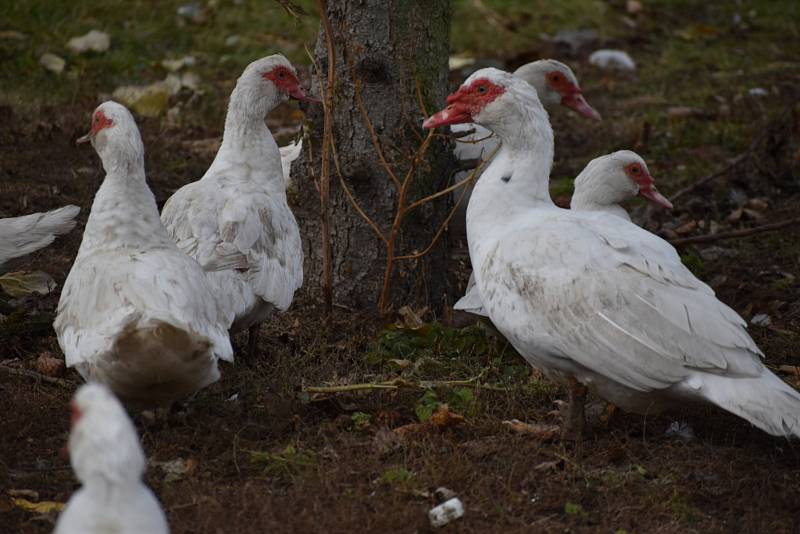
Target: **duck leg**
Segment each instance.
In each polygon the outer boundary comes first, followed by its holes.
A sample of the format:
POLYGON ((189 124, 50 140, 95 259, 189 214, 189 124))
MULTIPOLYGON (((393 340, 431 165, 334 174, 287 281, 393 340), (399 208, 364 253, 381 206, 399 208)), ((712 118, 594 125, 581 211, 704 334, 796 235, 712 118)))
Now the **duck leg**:
POLYGON ((573 377, 568 377, 569 404, 568 410, 562 433, 562 438, 566 440, 579 441, 583 439, 585 424, 585 401, 588 390, 585 386, 581 384, 573 377))
POLYGON ((261 324, 255 324, 248 329, 248 339, 247 358, 248 362, 252 364, 255 360, 256 355, 258 348, 258 341, 260 329, 261 324))

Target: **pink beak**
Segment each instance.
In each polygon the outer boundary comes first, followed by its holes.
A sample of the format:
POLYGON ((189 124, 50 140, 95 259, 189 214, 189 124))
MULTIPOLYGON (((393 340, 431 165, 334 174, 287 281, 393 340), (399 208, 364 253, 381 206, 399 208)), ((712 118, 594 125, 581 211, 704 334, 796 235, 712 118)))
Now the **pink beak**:
POLYGON ((656 189, 652 184, 648 186, 640 186, 639 195, 659 205, 668 209, 673 209, 673 204, 656 189))
POLYGON ((308 96, 303 88, 298 84, 290 87, 287 92, 290 96, 290 97, 300 101, 304 101, 318 104, 322 102, 318 99, 308 96))
POLYGON ((601 115, 592 107, 588 104, 581 92, 576 92, 562 97, 561 103, 566 106, 572 109, 581 115, 586 118, 597 120, 602 120, 601 115))
POLYGON ((472 117, 466 107, 457 103, 454 103, 449 105, 444 109, 429 117, 423 123, 423 128, 430 129, 436 128, 441 126, 471 122, 472 117))

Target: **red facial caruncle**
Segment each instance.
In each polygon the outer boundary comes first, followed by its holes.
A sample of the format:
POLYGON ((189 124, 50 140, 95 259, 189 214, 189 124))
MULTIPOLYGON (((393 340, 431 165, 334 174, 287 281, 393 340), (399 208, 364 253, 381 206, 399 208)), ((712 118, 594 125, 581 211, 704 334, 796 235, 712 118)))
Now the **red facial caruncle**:
POLYGON ((599 120, 601 119, 600 114, 593 108, 588 103, 583 96, 579 87, 568 78, 565 74, 558 70, 554 70, 545 74, 545 79, 550 87, 561 96, 561 104, 572 109, 584 117, 599 120))
POLYGON ((94 115, 92 121, 91 129, 89 133, 83 136, 76 141, 78 143, 84 143, 89 141, 97 135, 100 131, 113 125, 113 120, 106 116, 102 110, 97 110, 94 115))
POLYGON ((430 129, 446 125, 471 122, 476 115, 489 104, 505 93, 506 89, 486 78, 478 78, 468 85, 460 87, 456 92, 447 97, 447 107, 428 118, 423 124, 424 128, 430 129))
POLYGON ((316 103, 319 103, 319 100, 308 96, 301 86, 297 77, 290 69, 285 66, 278 66, 264 73, 262 76, 273 83, 279 90, 287 94, 294 99, 316 103))
POLYGON ((657 190, 655 186, 655 180, 649 173, 640 163, 635 162, 627 165, 624 168, 626 175, 635 183, 639 186, 639 195, 657 204, 670 209, 674 208, 672 203, 657 190))
POLYGON ((73 427, 77 424, 80 419, 83 413, 74 401, 70 405, 71 411, 70 422, 70 426, 73 427))

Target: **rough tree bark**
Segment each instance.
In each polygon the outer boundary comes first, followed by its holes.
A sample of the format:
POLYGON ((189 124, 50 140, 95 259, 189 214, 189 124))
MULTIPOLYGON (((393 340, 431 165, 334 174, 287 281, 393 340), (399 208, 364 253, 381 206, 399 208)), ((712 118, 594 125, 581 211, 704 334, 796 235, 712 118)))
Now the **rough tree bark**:
MULTIPOLYGON (((420 100, 429 114, 442 104, 447 93, 449 37, 451 13, 449 0, 336 0, 328 2, 327 12, 332 26, 336 57, 333 136, 335 149, 345 181, 362 208, 387 236, 396 211, 397 190, 380 162, 357 102, 354 83, 360 79, 362 99, 387 159, 402 179, 416 150, 426 133, 421 128, 420 100)), ((360 308, 375 307, 383 281, 386 257, 385 245, 358 214, 342 190, 335 167, 331 164, 330 193, 334 302, 360 308)), ((298 177, 299 205, 296 211, 304 238, 306 286, 317 292, 322 280, 319 192, 311 176, 319 179, 323 118, 322 106, 314 106, 308 113, 310 133, 304 141, 303 153, 293 166, 292 174, 298 177)), ((439 305, 446 288, 446 245, 444 236, 434 249, 420 260, 403 260, 394 264, 392 302, 439 305)), ((401 255, 425 249, 448 212, 449 194, 440 199, 422 206, 406 217, 397 241, 396 254, 401 255)), ((408 196, 409 202, 444 187, 449 179, 451 156, 445 145, 437 139, 431 145, 408 196)), ((327 51, 322 28, 315 48, 316 64, 321 70, 314 80, 313 92, 321 96, 327 77, 327 51)))

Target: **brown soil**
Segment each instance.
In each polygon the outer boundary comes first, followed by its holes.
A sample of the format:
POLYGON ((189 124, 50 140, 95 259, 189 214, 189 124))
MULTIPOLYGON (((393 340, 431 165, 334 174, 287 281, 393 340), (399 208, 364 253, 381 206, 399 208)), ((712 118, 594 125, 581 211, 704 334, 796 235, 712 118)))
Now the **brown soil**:
MULTIPOLYGON (((793 532, 800 523, 800 444, 768 436, 741 420, 713 408, 687 407, 684 412, 649 418, 617 413, 607 427, 599 426, 579 451, 559 443, 543 443, 508 431, 502 420, 554 421, 548 414, 561 394, 521 387, 504 392, 477 391, 478 409, 462 425, 394 438, 388 430, 412 422, 419 391, 353 393, 309 400, 297 392, 305 385, 373 381, 375 373, 362 358, 381 324, 370 317, 339 310, 333 324, 323 324, 313 298, 304 294, 290 313, 266 327, 260 356, 253 365, 225 365, 222 380, 201 393, 190 403, 187 416, 162 424, 139 426, 145 451, 152 462, 191 458, 196 467, 177 481, 168 482, 158 466, 148 467, 147 481, 162 501, 174 533, 259 532, 429 532, 427 511, 435 502, 426 492, 441 485, 454 490, 466 505, 466 516, 446 529, 455 532, 793 532), (254 461, 253 452, 283 453, 288 444, 309 455, 310 461, 293 460, 286 466, 254 461), (672 421, 686 421, 698 436, 687 443, 664 437, 672 421), (384 474, 394 467, 413 472, 407 481, 388 481, 384 474), (358 411, 371 415, 371 423, 361 431, 353 427, 351 416, 358 411)), ((76 203, 83 208, 80 218, 84 222, 103 173, 91 148, 74 148, 74 139, 83 132, 93 103, 85 100, 70 108, 82 111, 49 110, 33 121, 3 109, 0 212, 6 217, 76 203)), ((69 370, 66 387, 0 371, 0 488, 36 490, 41 500, 66 501, 77 486, 67 460, 59 455, 68 433, 67 403, 80 380, 69 370)), ((704 278, 725 275, 716 288, 721 298, 748 317, 757 311, 771 314, 772 327, 750 329, 772 365, 800 365, 795 349, 800 325, 797 284, 781 284, 782 272, 797 274, 798 231, 789 228, 777 234, 723 244, 735 255, 704 262, 704 278)), ((219 130, 172 132, 142 120, 150 182, 160 202, 185 181, 201 176, 213 154, 189 156, 181 141, 213 137, 219 130)), ((80 228, 31 258, 26 267, 46 270, 62 283, 80 242, 80 228)), ((44 334, 19 333, 3 340, 2 359, 20 358, 27 366, 43 351, 61 354, 51 330, 44 334)), ((6 491, 0 493, 0 532, 50 532, 53 520, 9 505, 6 491)), ((797 213, 800 203, 796 195, 773 193, 766 223, 797 213)), ((25 303, 24 309, 54 310, 55 294, 25 303)))

